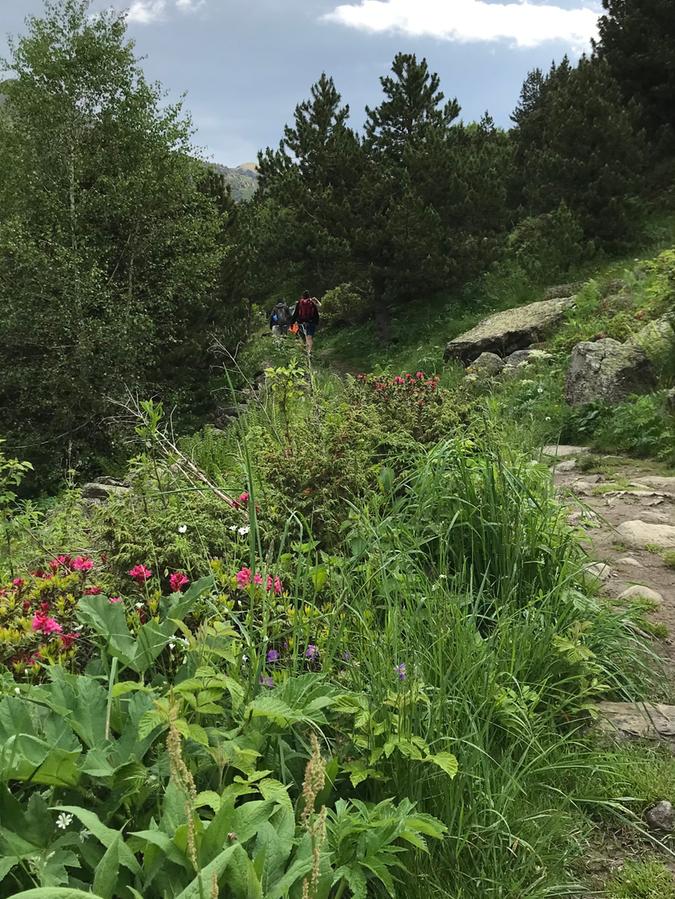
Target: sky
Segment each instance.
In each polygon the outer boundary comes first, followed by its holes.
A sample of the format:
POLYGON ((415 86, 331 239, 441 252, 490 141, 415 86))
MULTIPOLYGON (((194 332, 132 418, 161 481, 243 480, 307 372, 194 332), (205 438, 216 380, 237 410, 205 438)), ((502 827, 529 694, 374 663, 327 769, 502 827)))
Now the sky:
MULTIPOLYGON (((575 59, 589 47, 602 8, 598 0, 332 0, 92 0, 93 11, 109 5, 128 10, 128 27, 149 78, 160 81, 173 99, 184 93, 197 130, 194 142, 215 162, 232 166, 255 159, 258 149, 277 145, 297 103, 309 96, 309 89, 323 71, 332 76, 345 101, 350 105, 353 127, 362 127, 365 105, 377 105, 381 96, 379 78, 388 72, 394 55, 400 50, 426 57, 432 70, 439 73, 445 97, 458 97, 464 121, 475 120, 488 110, 499 125, 507 126, 526 73, 536 67, 547 67, 566 53, 575 59)), ((21 33, 25 16, 39 14, 43 0, 0 0, 0 57, 5 56, 7 35, 21 33)))

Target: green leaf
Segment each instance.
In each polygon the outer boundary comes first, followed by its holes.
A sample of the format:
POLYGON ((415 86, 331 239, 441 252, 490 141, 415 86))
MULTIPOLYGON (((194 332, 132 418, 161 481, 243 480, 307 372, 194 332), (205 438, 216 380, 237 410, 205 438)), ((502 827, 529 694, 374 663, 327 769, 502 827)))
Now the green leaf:
POLYGON ((219 880, 231 861, 235 851, 240 850, 239 846, 233 845, 225 849, 200 871, 200 873, 193 880, 175 899, 202 899, 202 897, 210 894, 212 880, 214 876, 219 880))
POLYGON ((99 894, 104 899, 113 899, 119 871, 119 848, 122 841, 119 832, 115 838, 108 847, 96 869, 93 884, 93 891, 99 894))
POLYGON ((13 895, 11 899, 104 899, 104 897, 97 896, 90 892, 83 892, 76 889, 52 887, 42 888, 34 889, 13 895))
MULTIPOLYGON (((102 823, 95 813, 76 806, 59 806, 53 810, 69 813, 78 818, 85 827, 92 834, 107 848, 120 837, 119 831, 113 830, 102 823)), ((122 840, 118 848, 120 863, 136 874, 140 873, 140 867, 133 854, 122 840)))
POLYGON ((430 756, 425 760, 433 764, 434 764, 447 774, 451 779, 455 777, 458 772, 458 762, 456 757, 450 752, 441 752, 430 756))

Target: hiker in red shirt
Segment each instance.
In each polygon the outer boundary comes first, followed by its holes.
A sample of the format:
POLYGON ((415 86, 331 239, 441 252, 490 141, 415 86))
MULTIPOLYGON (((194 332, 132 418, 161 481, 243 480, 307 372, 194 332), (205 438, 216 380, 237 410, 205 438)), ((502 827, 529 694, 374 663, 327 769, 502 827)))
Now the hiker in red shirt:
POLYGON ((304 291, 302 296, 296 305, 290 324, 298 324, 309 355, 311 355, 313 348, 313 341, 319 322, 319 315, 320 303, 318 299, 310 296, 309 291, 304 291))

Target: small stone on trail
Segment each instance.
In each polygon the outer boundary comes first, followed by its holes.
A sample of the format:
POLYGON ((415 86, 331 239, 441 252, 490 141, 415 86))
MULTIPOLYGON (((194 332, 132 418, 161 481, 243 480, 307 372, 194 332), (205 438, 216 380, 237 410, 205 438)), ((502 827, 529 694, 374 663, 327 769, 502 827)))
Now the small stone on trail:
POLYGON ((662 603, 663 599, 662 595, 656 591, 648 587, 641 585, 633 585, 622 592, 618 597, 619 600, 634 599, 641 598, 657 604, 662 603))
POLYGON ((639 568, 643 568, 644 567, 641 562, 631 557, 624 557, 618 560, 617 560, 616 564, 621 564, 639 568))
POLYGON ((556 471, 563 473, 575 470, 577 466, 576 460, 572 459, 568 459, 561 462, 556 465, 556 471))
POLYGON ((619 525, 617 529, 618 534, 627 545, 638 548, 646 548, 652 546, 662 549, 675 549, 675 526, 663 524, 654 524, 639 520, 632 520, 619 525))
POLYGON ((670 833, 675 829, 675 810, 669 801, 662 800, 645 812, 645 820, 650 829, 670 833))
POLYGON ((604 563, 599 562, 597 563, 592 563, 585 568, 585 572, 593 578, 603 583, 610 579, 614 575, 610 567, 604 563))

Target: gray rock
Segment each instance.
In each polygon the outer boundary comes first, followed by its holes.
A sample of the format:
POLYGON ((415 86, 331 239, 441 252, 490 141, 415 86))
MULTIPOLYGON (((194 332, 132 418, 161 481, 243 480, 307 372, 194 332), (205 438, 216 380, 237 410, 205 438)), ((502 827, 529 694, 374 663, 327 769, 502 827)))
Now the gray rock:
POLYGON ((532 362, 549 360, 553 358, 552 354, 546 352, 535 348, 527 348, 529 349, 518 350, 508 356, 504 361, 507 366, 514 367, 518 367, 525 366, 532 362))
POLYGON ((544 455, 558 458, 571 457, 577 457, 585 454, 589 452, 589 448, 584 446, 558 444, 560 445, 550 445, 544 446, 542 451, 544 455))
POLYGON ((617 560, 616 564, 619 564, 638 568, 642 568, 644 567, 641 562, 631 557, 624 557, 617 560))
POLYGON ((619 403, 631 395, 649 392, 656 386, 655 373, 651 362, 639 347, 629 344, 623 344, 610 338, 593 342, 587 341, 578 344, 573 348, 566 384, 566 399, 572 405, 582 405, 598 401, 602 401, 612 404, 619 403))
POLYGON ((639 740, 657 740, 668 744, 675 750, 675 706, 659 704, 641 704, 625 702, 613 702, 605 701, 598 704, 599 715, 596 727, 600 732, 621 743, 639 740))
POLYGON ((669 801, 662 800, 647 810, 644 816, 646 822, 650 829, 668 833, 672 833, 675 828, 675 810, 669 801))
POLYGON ((640 520, 634 520, 621 523, 616 530, 623 542, 632 547, 642 549, 653 546, 659 549, 675 549, 675 526, 664 524, 651 523, 640 520))
POLYGON ((668 313, 660 318, 647 324, 630 338, 629 342, 643 349, 647 356, 657 362, 666 361, 675 350, 675 315, 668 313))
POLYGON ((675 415, 675 388, 671 388, 666 395, 666 405, 670 412, 675 415))
POLYGON ((573 282, 560 285, 555 285, 550 287, 545 290, 543 298, 545 300, 564 298, 572 297, 574 295, 583 287, 583 282, 573 282))
POLYGON ((444 356, 446 360, 455 359, 467 364, 478 358, 482 352, 492 352, 504 357, 543 338, 561 322, 567 310, 574 302, 573 297, 568 297, 538 302, 494 314, 469 331, 452 340, 447 344, 444 356))
POLYGON ((490 378, 498 376, 504 368, 505 364, 503 360, 496 354, 488 352, 484 352, 474 360, 468 368, 468 372, 476 375, 480 378, 490 378))
POLYGON ((643 476, 634 479, 633 483, 649 487, 656 491, 675 496, 675 477, 655 476, 643 476))
POLYGON ((82 487, 81 494, 82 499, 94 502, 104 502, 115 496, 123 496, 130 489, 128 485, 121 481, 111 478, 100 478, 95 481, 87 483, 82 487))
POLYGON ((555 467, 558 472, 564 473, 576 470, 577 464, 575 459, 567 459, 558 463, 557 463, 555 467))
POLYGON ((606 582, 614 575, 610 567, 604 563, 598 562, 586 566, 585 572, 589 577, 602 583, 606 582))
POLYGON ((633 585, 622 592, 618 597, 619 600, 644 599, 659 605, 663 602, 663 598, 661 594, 654 590, 648 587, 640 585, 633 585))

